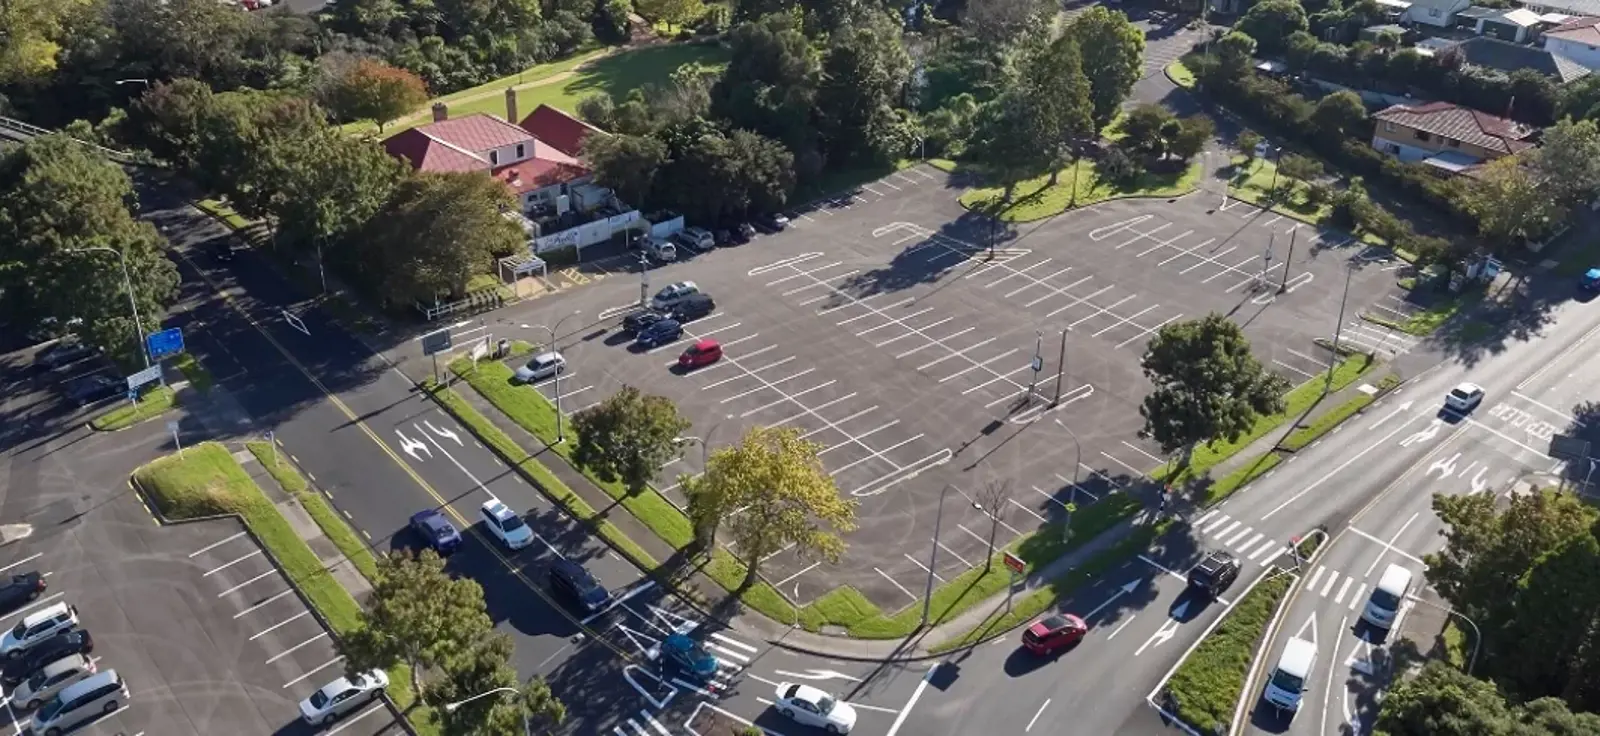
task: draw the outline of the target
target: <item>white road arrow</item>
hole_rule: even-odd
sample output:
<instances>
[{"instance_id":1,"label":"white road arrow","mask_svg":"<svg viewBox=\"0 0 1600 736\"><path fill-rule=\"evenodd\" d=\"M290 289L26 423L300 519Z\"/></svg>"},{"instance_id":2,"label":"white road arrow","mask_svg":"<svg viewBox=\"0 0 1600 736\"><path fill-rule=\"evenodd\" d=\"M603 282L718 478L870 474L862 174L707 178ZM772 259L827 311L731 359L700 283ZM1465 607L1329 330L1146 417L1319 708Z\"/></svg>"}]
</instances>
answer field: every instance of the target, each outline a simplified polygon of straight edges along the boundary
<instances>
[{"instance_id":1,"label":"white road arrow","mask_svg":"<svg viewBox=\"0 0 1600 736\"><path fill-rule=\"evenodd\" d=\"M1409 410L1415 402L1409 401L1398 406L1391 412L1367 427L1369 431L1375 430L1389 420L1398 415Z\"/></svg>"},{"instance_id":2,"label":"white road arrow","mask_svg":"<svg viewBox=\"0 0 1600 736\"><path fill-rule=\"evenodd\" d=\"M424 420L423 424L430 430L439 436L444 437L453 441L460 446L464 446L463 442L458 435L453 430L437 428L429 422Z\"/></svg>"},{"instance_id":3,"label":"white road arrow","mask_svg":"<svg viewBox=\"0 0 1600 736\"><path fill-rule=\"evenodd\" d=\"M424 459L418 452L419 450L427 455L428 460L432 458L432 453L430 448L426 444L419 440L415 440L408 437L397 429L396 433L399 437L403 451L404 451L414 459L420 461Z\"/></svg>"},{"instance_id":4,"label":"white road arrow","mask_svg":"<svg viewBox=\"0 0 1600 736\"><path fill-rule=\"evenodd\" d=\"M788 678L806 680L819 680L840 679L852 682L862 682L863 680L840 672L829 670L810 669L802 673L780 670L774 670L775 674Z\"/></svg>"},{"instance_id":5,"label":"white road arrow","mask_svg":"<svg viewBox=\"0 0 1600 736\"><path fill-rule=\"evenodd\" d=\"M1368 676L1374 675L1375 666L1372 660L1372 644L1363 640L1357 642L1352 648L1345 664L1355 671Z\"/></svg>"},{"instance_id":6,"label":"white road arrow","mask_svg":"<svg viewBox=\"0 0 1600 736\"><path fill-rule=\"evenodd\" d=\"M1444 425L1442 420L1436 419L1428 427L1413 434L1402 440L1399 444L1403 447L1408 447L1413 444L1431 439L1436 436Z\"/></svg>"},{"instance_id":7,"label":"white road arrow","mask_svg":"<svg viewBox=\"0 0 1600 736\"><path fill-rule=\"evenodd\" d=\"M1437 470L1441 478L1447 477L1454 472L1455 466L1457 461L1463 454L1459 452L1447 459L1437 460L1432 463L1424 475L1430 476L1430 478Z\"/></svg>"},{"instance_id":8,"label":"white road arrow","mask_svg":"<svg viewBox=\"0 0 1600 736\"><path fill-rule=\"evenodd\" d=\"M1137 588L1140 582L1139 580L1133 580L1118 589L1111 597L1095 608L1083 616L1084 621L1090 619L1110 605L1121 597L1130 593Z\"/></svg>"},{"instance_id":9,"label":"white road arrow","mask_svg":"<svg viewBox=\"0 0 1600 736\"><path fill-rule=\"evenodd\" d=\"M1180 624L1177 619L1169 618L1136 650L1135 656L1141 655L1145 649L1153 645L1158 646L1174 637Z\"/></svg>"},{"instance_id":10,"label":"white road arrow","mask_svg":"<svg viewBox=\"0 0 1600 736\"><path fill-rule=\"evenodd\" d=\"M1489 469L1485 467L1479 469L1470 482L1472 489L1471 494L1476 495L1482 493L1488 489L1488 482L1483 478Z\"/></svg>"}]
</instances>

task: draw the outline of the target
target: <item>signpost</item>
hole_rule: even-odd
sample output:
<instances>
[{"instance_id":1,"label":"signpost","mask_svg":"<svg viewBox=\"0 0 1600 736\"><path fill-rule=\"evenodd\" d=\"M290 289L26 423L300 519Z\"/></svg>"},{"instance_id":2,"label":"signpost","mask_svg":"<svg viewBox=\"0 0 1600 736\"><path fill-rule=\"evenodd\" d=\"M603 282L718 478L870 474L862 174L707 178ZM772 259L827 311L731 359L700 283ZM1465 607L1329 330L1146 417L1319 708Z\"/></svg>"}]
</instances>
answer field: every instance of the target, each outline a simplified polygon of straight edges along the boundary
<instances>
[{"instance_id":1,"label":"signpost","mask_svg":"<svg viewBox=\"0 0 1600 736\"><path fill-rule=\"evenodd\" d=\"M172 435L176 447L181 457L183 450L179 437L179 421L168 421L166 424L168 430Z\"/></svg>"},{"instance_id":2,"label":"signpost","mask_svg":"<svg viewBox=\"0 0 1600 736\"><path fill-rule=\"evenodd\" d=\"M424 355L431 357L433 362L433 371L435 383L439 380L438 353L449 351L453 346L451 329L447 327L424 335L420 339Z\"/></svg>"},{"instance_id":3,"label":"signpost","mask_svg":"<svg viewBox=\"0 0 1600 736\"><path fill-rule=\"evenodd\" d=\"M184 339L180 328L170 328L146 336L146 345L150 358L154 361L158 361L167 356L183 352L185 348Z\"/></svg>"},{"instance_id":4,"label":"signpost","mask_svg":"<svg viewBox=\"0 0 1600 736\"><path fill-rule=\"evenodd\" d=\"M1007 613L1011 613L1016 584L1026 570L1026 562L1020 557L1010 552L1005 552L1003 557L1004 563L1011 573L1008 587L1007 604Z\"/></svg>"},{"instance_id":5,"label":"signpost","mask_svg":"<svg viewBox=\"0 0 1600 736\"><path fill-rule=\"evenodd\" d=\"M159 381L161 377L161 373L162 369L160 365L152 365L152 366L127 376L126 379L127 386L130 392L136 394L137 390L144 385Z\"/></svg>"}]
</instances>

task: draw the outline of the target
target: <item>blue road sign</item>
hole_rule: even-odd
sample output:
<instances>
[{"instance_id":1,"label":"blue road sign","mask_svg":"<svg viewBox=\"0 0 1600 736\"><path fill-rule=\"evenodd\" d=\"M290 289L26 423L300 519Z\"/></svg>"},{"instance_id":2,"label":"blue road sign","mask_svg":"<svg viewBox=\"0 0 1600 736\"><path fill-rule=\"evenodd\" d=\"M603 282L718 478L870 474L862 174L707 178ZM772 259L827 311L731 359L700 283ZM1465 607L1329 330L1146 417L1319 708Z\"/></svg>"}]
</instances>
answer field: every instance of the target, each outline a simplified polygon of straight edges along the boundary
<instances>
[{"instance_id":1,"label":"blue road sign","mask_svg":"<svg viewBox=\"0 0 1600 736\"><path fill-rule=\"evenodd\" d=\"M184 348L184 341L180 328L171 328L148 335L146 339L147 348L152 359L158 360L166 356L182 352Z\"/></svg>"}]
</instances>

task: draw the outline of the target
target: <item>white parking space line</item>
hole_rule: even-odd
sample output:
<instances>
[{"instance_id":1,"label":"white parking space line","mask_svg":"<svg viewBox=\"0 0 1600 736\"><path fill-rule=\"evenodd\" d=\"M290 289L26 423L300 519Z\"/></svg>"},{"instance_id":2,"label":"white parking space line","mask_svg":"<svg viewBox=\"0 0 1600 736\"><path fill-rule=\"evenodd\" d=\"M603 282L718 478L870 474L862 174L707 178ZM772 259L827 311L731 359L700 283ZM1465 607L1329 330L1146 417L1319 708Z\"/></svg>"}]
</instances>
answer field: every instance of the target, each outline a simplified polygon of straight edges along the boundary
<instances>
[{"instance_id":1,"label":"white parking space line","mask_svg":"<svg viewBox=\"0 0 1600 736\"><path fill-rule=\"evenodd\" d=\"M236 614L233 618L238 619L267 605L286 596L293 594L294 590L290 588L272 596Z\"/></svg>"},{"instance_id":2,"label":"white parking space line","mask_svg":"<svg viewBox=\"0 0 1600 736\"><path fill-rule=\"evenodd\" d=\"M769 403L742 413L739 418L746 418L752 415L759 413L775 406L828 387L836 383L836 380L829 380L821 384L786 395L781 398Z\"/></svg>"},{"instance_id":3,"label":"white parking space line","mask_svg":"<svg viewBox=\"0 0 1600 736\"><path fill-rule=\"evenodd\" d=\"M1027 506L1018 502L1014 499L1008 498L1007 500L1013 505L1037 519L1041 523L1046 523L1047 519Z\"/></svg>"},{"instance_id":4,"label":"white parking space line","mask_svg":"<svg viewBox=\"0 0 1600 736\"><path fill-rule=\"evenodd\" d=\"M896 426L900 423L900 419L894 419L887 423L861 434L856 436L863 439L886 429ZM840 442L826 448L818 452L818 457L845 444L844 442ZM849 420L841 420L841 424ZM819 431L813 429L813 433ZM806 436L802 434L802 439ZM873 409L877 409L876 405Z\"/></svg>"},{"instance_id":5,"label":"white parking space line","mask_svg":"<svg viewBox=\"0 0 1600 736\"><path fill-rule=\"evenodd\" d=\"M386 705L381 702L379 702L354 716L350 717L336 727L324 733L323 736L332 736L346 729L376 712L386 709Z\"/></svg>"},{"instance_id":6,"label":"white parking space line","mask_svg":"<svg viewBox=\"0 0 1600 736\"><path fill-rule=\"evenodd\" d=\"M1042 302L1059 295L1056 290L1051 290L1053 292L1037 298L1023 304L1024 308L1030 308ZM1056 287L1060 291L1070 292L1073 289L1094 278L1091 274L1063 287ZM1091 294L1084 299L1092 299L1102 293L1111 289L1111 286L1107 286Z\"/></svg>"},{"instance_id":7,"label":"white parking space line","mask_svg":"<svg viewBox=\"0 0 1600 736\"><path fill-rule=\"evenodd\" d=\"M51 604L64 596L64 592L59 591L52 594L44 596L38 599L26 606L18 609L6 615L7 623L11 620L20 620L40 609Z\"/></svg>"},{"instance_id":8,"label":"white parking space line","mask_svg":"<svg viewBox=\"0 0 1600 736\"><path fill-rule=\"evenodd\" d=\"M775 387L781 384L814 372L816 368L807 368L801 371L782 378L769 381L758 378L762 386L739 393L721 400L720 403L724 404L764 390L771 390L778 391L781 395L785 395ZM754 373L749 373L750 377L756 377Z\"/></svg>"},{"instance_id":9,"label":"white parking space line","mask_svg":"<svg viewBox=\"0 0 1600 736\"><path fill-rule=\"evenodd\" d=\"M313 675L327 668L344 660L344 656L338 656L306 672L284 684L281 688L286 689L294 685L307 679Z\"/></svg>"},{"instance_id":10,"label":"white parking space line","mask_svg":"<svg viewBox=\"0 0 1600 736\"><path fill-rule=\"evenodd\" d=\"M274 568L232 587L218 594L216 598L222 598L248 585L264 578L272 576L278 571Z\"/></svg>"},{"instance_id":11,"label":"white parking space line","mask_svg":"<svg viewBox=\"0 0 1600 736\"><path fill-rule=\"evenodd\" d=\"M858 338L879 330L894 326L900 326L898 322L886 322L877 326L855 333ZM934 310L932 306L913 313L901 316L900 319L904 320L913 318Z\"/></svg>"},{"instance_id":12,"label":"white parking space line","mask_svg":"<svg viewBox=\"0 0 1600 736\"><path fill-rule=\"evenodd\" d=\"M1312 378L1316 375L1299 368L1273 358L1272 362L1276 365L1291 371L1307 378Z\"/></svg>"},{"instance_id":13,"label":"white parking space line","mask_svg":"<svg viewBox=\"0 0 1600 736\"><path fill-rule=\"evenodd\" d=\"M805 408L800 412L768 425L770 427L779 427L801 418L810 415L811 411L820 412L836 404L857 397L857 392L852 392L846 395L813 407ZM825 426L807 433L806 437L829 428ZM841 426L857 415L853 415L836 423ZM876 404L872 409L877 409Z\"/></svg>"},{"instance_id":14,"label":"white parking space line","mask_svg":"<svg viewBox=\"0 0 1600 736\"><path fill-rule=\"evenodd\" d=\"M43 553L37 553L0 568L0 572L4 572L18 566L32 561L40 557ZM195 555L189 555L192 557Z\"/></svg>"},{"instance_id":15,"label":"white parking space line","mask_svg":"<svg viewBox=\"0 0 1600 736\"><path fill-rule=\"evenodd\" d=\"M772 368L786 364L796 359L796 356L790 356L754 369L747 368L743 368L743 372L739 375L714 382L701 387L701 391L712 389L725 384L745 378Z\"/></svg>"},{"instance_id":16,"label":"white parking space line","mask_svg":"<svg viewBox=\"0 0 1600 736\"><path fill-rule=\"evenodd\" d=\"M919 600L917 596L913 594L890 576L877 567L872 568L881 576L888 581L903 593L907 595L912 601Z\"/></svg>"},{"instance_id":17,"label":"white parking space line","mask_svg":"<svg viewBox=\"0 0 1600 736\"><path fill-rule=\"evenodd\" d=\"M946 582L945 579L936 572L929 569L925 564L913 557L908 553L903 553L906 558L923 571L930 574L941 583Z\"/></svg>"},{"instance_id":18,"label":"white parking space line","mask_svg":"<svg viewBox=\"0 0 1600 736\"><path fill-rule=\"evenodd\" d=\"M253 641L272 632L273 631L301 618L309 615L309 608L291 617L271 626L264 630L250 637L249 640Z\"/></svg>"},{"instance_id":19,"label":"white parking space line","mask_svg":"<svg viewBox=\"0 0 1600 736\"><path fill-rule=\"evenodd\" d=\"M879 316L892 320L896 319L883 314L883 310L899 308L914 303L916 298L907 298L884 307L866 307L869 311L859 315L837 322L835 326L843 326L871 316ZM850 300L836 307L821 311L819 315L826 312L852 306L865 306L865 300L874 297L870 296L865 299L859 299L843 291L830 287L835 294Z\"/></svg>"},{"instance_id":20,"label":"white parking space line","mask_svg":"<svg viewBox=\"0 0 1600 736\"><path fill-rule=\"evenodd\" d=\"M304 647L328 637L328 633L324 631L284 651L277 654L266 660L266 664L270 664Z\"/></svg>"},{"instance_id":21,"label":"white parking space line","mask_svg":"<svg viewBox=\"0 0 1600 736\"><path fill-rule=\"evenodd\" d=\"M1056 277L1064 275L1071 271L1073 267L1068 266L1034 281L1012 290L1004 295L1005 298L1010 298L1028 289L1043 283L1047 283Z\"/></svg>"},{"instance_id":22,"label":"white parking space line","mask_svg":"<svg viewBox=\"0 0 1600 736\"><path fill-rule=\"evenodd\" d=\"M1120 349L1128 344L1152 334L1163 327L1167 324L1184 316L1180 314L1171 317L1161 322L1147 328L1138 334L1119 343L1115 346Z\"/></svg>"},{"instance_id":23,"label":"white parking space line","mask_svg":"<svg viewBox=\"0 0 1600 736\"><path fill-rule=\"evenodd\" d=\"M881 459L893 466L899 467L883 456L887 453L918 440L926 435L920 433L915 436L882 450L873 451L867 456L833 470L828 474L832 477L853 467L873 459ZM858 441L861 436L854 436L851 441Z\"/></svg>"},{"instance_id":24,"label":"white parking space line","mask_svg":"<svg viewBox=\"0 0 1600 736\"><path fill-rule=\"evenodd\" d=\"M226 569L234 565L257 556L261 554L261 548L256 549L244 555L204 573L203 577L207 577L211 575Z\"/></svg>"},{"instance_id":25,"label":"white parking space line","mask_svg":"<svg viewBox=\"0 0 1600 736\"><path fill-rule=\"evenodd\" d=\"M971 568L972 564L962 556L946 545L941 541L935 542L939 548L958 559L966 568Z\"/></svg>"},{"instance_id":26,"label":"white parking space line","mask_svg":"<svg viewBox=\"0 0 1600 736\"><path fill-rule=\"evenodd\" d=\"M779 588L815 568L820 566L821 562L819 561L811 564L797 572L792 574L775 584Z\"/></svg>"}]
</instances>

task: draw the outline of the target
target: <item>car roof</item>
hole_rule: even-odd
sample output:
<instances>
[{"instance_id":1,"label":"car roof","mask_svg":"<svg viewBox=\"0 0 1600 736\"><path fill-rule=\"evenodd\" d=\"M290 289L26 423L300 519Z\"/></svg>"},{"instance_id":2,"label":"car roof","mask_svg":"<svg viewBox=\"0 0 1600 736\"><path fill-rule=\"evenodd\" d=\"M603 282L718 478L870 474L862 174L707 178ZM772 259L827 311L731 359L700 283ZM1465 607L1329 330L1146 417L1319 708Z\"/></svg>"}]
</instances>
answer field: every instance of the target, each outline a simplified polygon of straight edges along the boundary
<instances>
[{"instance_id":1,"label":"car roof","mask_svg":"<svg viewBox=\"0 0 1600 736\"><path fill-rule=\"evenodd\" d=\"M1303 678L1309 677L1309 671L1314 660L1316 652L1316 645L1309 641L1297 638L1291 638L1286 644L1279 660L1279 669L1293 675Z\"/></svg>"},{"instance_id":2,"label":"car roof","mask_svg":"<svg viewBox=\"0 0 1600 736\"><path fill-rule=\"evenodd\" d=\"M1600 280L1600 268L1591 268L1586 271L1585 277L1589 279Z\"/></svg>"},{"instance_id":3,"label":"car roof","mask_svg":"<svg viewBox=\"0 0 1600 736\"><path fill-rule=\"evenodd\" d=\"M830 697L826 692L816 687L804 684L795 684L792 692L788 697L793 700L802 700L813 704L817 703L824 698Z\"/></svg>"},{"instance_id":4,"label":"car roof","mask_svg":"<svg viewBox=\"0 0 1600 736\"><path fill-rule=\"evenodd\" d=\"M47 678L72 669L85 667L87 659L80 653L70 653L62 656L46 664L41 670Z\"/></svg>"},{"instance_id":5,"label":"car roof","mask_svg":"<svg viewBox=\"0 0 1600 736\"><path fill-rule=\"evenodd\" d=\"M1458 389L1470 393L1483 390L1482 388L1476 384L1468 382L1464 382L1455 387Z\"/></svg>"},{"instance_id":6,"label":"car roof","mask_svg":"<svg viewBox=\"0 0 1600 736\"><path fill-rule=\"evenodd\" d=\"M1220 550L1216 550L1209 553L1197 566L1198 569L1207 572L1213 572L1225 566L1234 560L1233 556L1225 551Z\"/></svg>"},{"instance_id":7,"label":"car roof","mask_svg":"<svg viewBox=\"0 0 1600 736\"><path fill-rule=\"evenodd\" d=\"M66 613L68 610L68 604L64 602L58 602L25 617L22 621L25 626L30 626Z\"/></svg>"},{"instance_id":8,"label":"car roof","mask_svg":"<svg viewBox=\"0 0 1600 736\"><path fill-rule=\"evenodd\" d=\"M413 514L413 521L418 522L436 531L453 530L453 526L444 516L441 512L436 509L427 509Z\"/></svg>"},{"instance_id":9,"label":"car roof","mask_svg":"<svg viewBox=\"0 0 1600 736\"><path fill-rule=\"evenodd\" d=\"M481 507L484 512L501 519L508 518L515 515L513 511L502 502L497 499L491 499L484 502Z\"/></svg>"},{"instance_id":10,"label":"car roof","mask_svg":"<svg viewBox=\"0 0 1600 736\"><path fill-rule=\"evenodd\" d=\"M555 569L573 578L578 581L595 581L594 577L587 569L577 562L567 559L561 559L556 562Z\"/></svg>"},{"instance_id":11,"label":"car roof","mask_svg":"<svg viewBox=\"0 0 1600 736\"><path fill-rule=\"evenodd\" d=\"M696 350L708 350L719 346L721 344L718 341L712 338L700 338L692 347Z\"/></svg>"},{"instance_id":12,"label":"car roof","mask_svg":"<svg viewBox=\"0 0 1600 736\"><path fill-rule=\"evenodd\" d=\"M529 362L543 363L547 363L559 360L563 357L557 351L547 351L534 356Z\"/></svg>"},{"instance_id":13,"label":"car roof","mask_svg":"<svg viewBox=\"0 0 1600 736\"><path fill-rule=\"evenodd\" d=\"M105 669L90 677L84 679L62 690L58 697L64 702L72 700L83 694L99 688L107 684L121 681L115 669Z\"/></svg>"}]
</instances>

